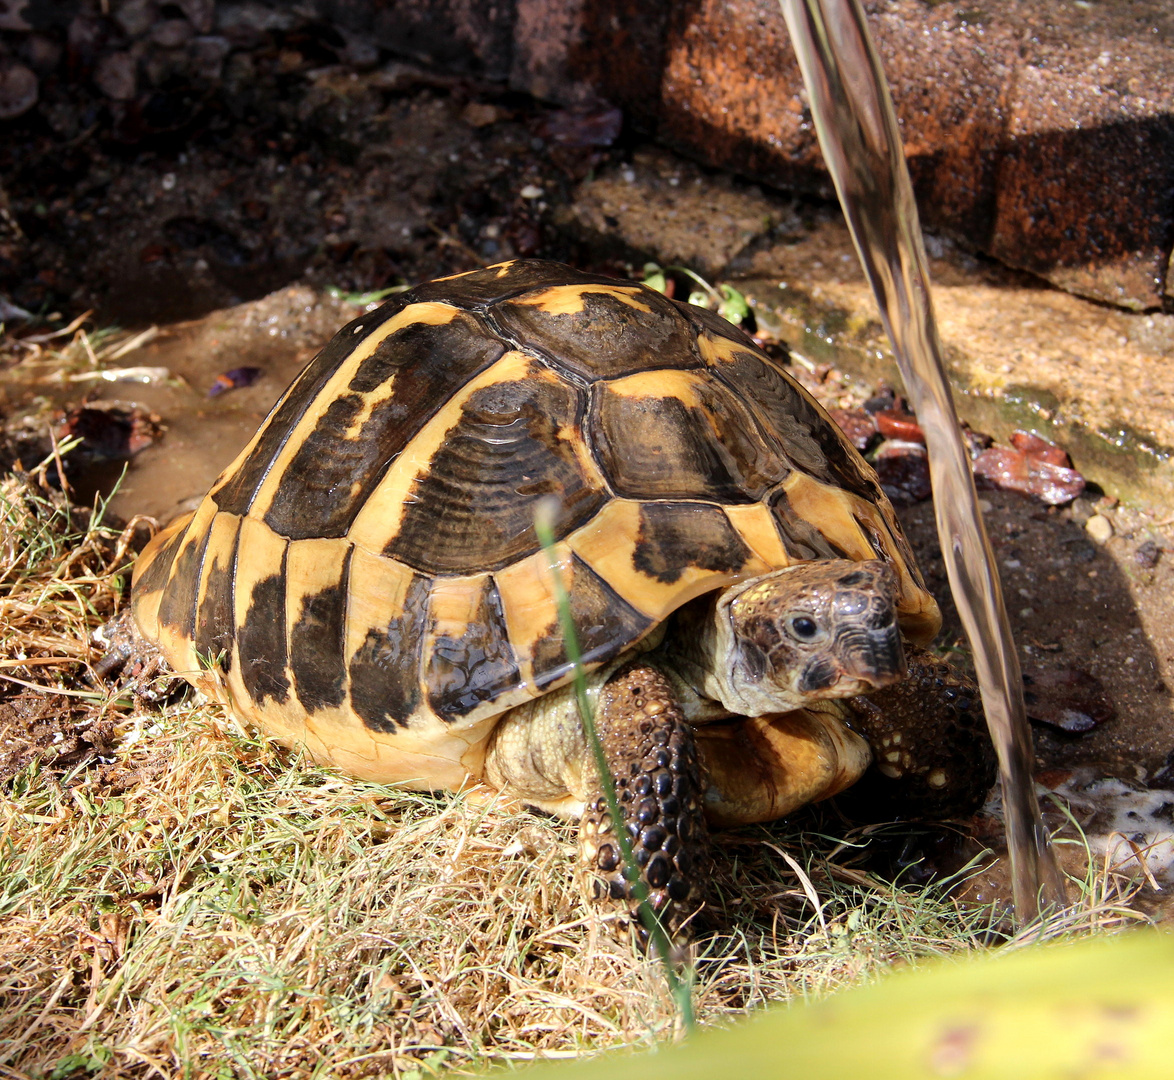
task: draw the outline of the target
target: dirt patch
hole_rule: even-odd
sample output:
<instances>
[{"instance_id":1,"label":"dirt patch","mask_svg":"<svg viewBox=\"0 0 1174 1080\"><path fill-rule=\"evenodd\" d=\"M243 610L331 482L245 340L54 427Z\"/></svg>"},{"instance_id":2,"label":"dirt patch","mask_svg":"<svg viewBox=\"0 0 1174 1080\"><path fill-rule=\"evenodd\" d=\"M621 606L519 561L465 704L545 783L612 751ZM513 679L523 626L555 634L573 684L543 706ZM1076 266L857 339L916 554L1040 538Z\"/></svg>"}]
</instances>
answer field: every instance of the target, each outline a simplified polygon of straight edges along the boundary
<instances>
[{"instance_id":1,"label":"dirt patch","mask_svg":"<svg viewBox=\"0 0 1174 1080\"><path fill-rule=\"evenodd\" d=\"M1113 775L1143 780L1163 771L1174 754L1174 714L1169 687L1174 679L1174 628L1169 620L1174 573L1164 547L1155 565L1147 565L1155 532L1153 520L1117 511L1118 531L1103 545L1092 539L1080 519L1091 509L1086 501L1076 509L1046 509L1010 493L983 492L986 522L995 552L1032 705L1028 710L1054 720L1033 725L1041 769L1094 763ZM966 650L949 596L929 503L904 510L902 518L935 594L944 602L947 620L943 641ZM1084 730L1062 731L1047 703L1084 711L1094 722ZM1080 680L1081 673L1094 677L1095 683ZM1100 513L1115 516L1106 506Z\"/></svg>"},{"instance_id":2,"label":"dirt patch","mask_svg":"<svg viewBox=\"0 0 1174 1080\"><path fill-rule=\"evenodd\" d=\"M65 705L49 696L26 692L0 703L0 781L7 781L35 760L52 762L53 769L59 776L76 766L84 767L105 754L113 761L114 735L111 722L95 722L89 709Z\"/></svg>"},{"instance_id":3,"label":"dirt patch","mask_svg":"<svg viewBox=\"0 0 1174 1080\"><path fill-rule=\"evenodd\" d=\"M608 151L560 142L560 112L463 80L444 79L400 63L365 72L341 65L293 31L272 31L226 66L224 80L189 101L159 93L161 105L178 110L167 131L124 131L125 110L111 107L82 83L51 82L52 105L10 124L0 154L12 219L20 229L0 262L0 288L30 312L94 307L102 320L134 325L182 320L265 295L291 281L363 292L432 277L507 257L533 254L544 244L547 210Z\"/></svg>"}]
</instances>

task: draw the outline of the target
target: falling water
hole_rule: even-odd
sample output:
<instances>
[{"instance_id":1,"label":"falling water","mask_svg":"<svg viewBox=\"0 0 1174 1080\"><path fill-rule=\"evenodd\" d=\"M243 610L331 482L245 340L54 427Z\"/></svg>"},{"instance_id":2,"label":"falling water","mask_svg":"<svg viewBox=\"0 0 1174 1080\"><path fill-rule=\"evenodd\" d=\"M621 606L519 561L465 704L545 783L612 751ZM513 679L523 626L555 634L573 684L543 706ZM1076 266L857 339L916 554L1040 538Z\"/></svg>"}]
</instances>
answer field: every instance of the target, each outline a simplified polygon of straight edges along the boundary
<instances>
[{"instance_id":1,"label":"falling water","mask_svg":"<svg viewBox=\"0 0 1174 1080\"><path fill-rule=\"evenodd\" d=\"M999 760L1016 917L1022 926L1042 912L1064 905L1063 882L1042 823L1031 774L1033 754L1023 698L1020 669L992 553L978 508L973 478L944 371L918 217L891 97L858 0L780 0L800 64L820 144L862 263L873 290L910 399L926 435L938 532L949 580L973 654L987 718Z\"/></svg>"}]
</instances>

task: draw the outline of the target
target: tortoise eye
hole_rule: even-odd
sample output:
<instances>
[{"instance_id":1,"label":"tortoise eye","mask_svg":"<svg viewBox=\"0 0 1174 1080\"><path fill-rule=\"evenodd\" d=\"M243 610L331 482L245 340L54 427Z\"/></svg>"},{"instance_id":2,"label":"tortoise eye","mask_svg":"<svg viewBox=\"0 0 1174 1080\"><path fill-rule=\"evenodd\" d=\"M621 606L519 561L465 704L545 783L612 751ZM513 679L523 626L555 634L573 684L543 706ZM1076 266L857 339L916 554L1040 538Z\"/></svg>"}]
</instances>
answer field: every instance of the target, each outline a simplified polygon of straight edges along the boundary
<instances>
[{"instance_id":1,"label":"tortoise eye","mask_svg":"<svg viewBox=\"0 0 1174 1080\"><path fill-rule=\"evenodd\" d=\"M807 615L798 614L788 616L785 622L786 632L797 641L807 644L816 642L826 637L826 633L814 619Z\"/></svg>"}]
</instances>

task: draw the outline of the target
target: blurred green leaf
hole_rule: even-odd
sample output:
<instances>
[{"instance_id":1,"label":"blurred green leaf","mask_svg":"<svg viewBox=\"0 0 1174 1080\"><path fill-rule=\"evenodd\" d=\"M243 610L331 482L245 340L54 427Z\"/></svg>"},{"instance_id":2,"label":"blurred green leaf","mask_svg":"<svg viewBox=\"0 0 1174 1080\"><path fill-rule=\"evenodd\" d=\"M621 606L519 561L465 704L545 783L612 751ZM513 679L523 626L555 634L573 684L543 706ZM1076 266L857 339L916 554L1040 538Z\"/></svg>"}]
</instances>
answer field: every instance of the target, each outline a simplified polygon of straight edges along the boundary
<instances>
[{"instance_id":1,"label":"blurred green leaf","mask_svg":"<svg viewBox=\"0 0 1174 1080\"><path fill-rule=\"evenodd\" d=\"M654 262L644 264L643 271L643 284L650 288L663 294L667 292L667 280L664 272L659 265Z\"/></svg>"},{"instance_id":2,"label":"blurred green leaf","mask_svg":"<svg viewBox=\"0 0 1174 1080\"><path fill-rule=\"evenodd\" d=\"M732 286L723 282L719 287L723 300L719 308L719 314L730 322L736 324L741 324L749 315L749 305L744 295Z\"/></svg>"},{"instance_id":3,"label":"blurred green leaf","mask_svg":"<svg viewBox=\"0 0 1174 1080\"><path fill-rule=\"evenodd\" d=\"M681 1044L638 1055L607 1054L582 1062L547 1066L528 1072L528 1080L706 1080L720 1076L791 1077L812 1080L853 1077L871 1080L916 1080L946 1077L973 1080L1131 1080L1174 1077L1174 935L1145 930L1112 937L991 952L961 961L940 961L887 975L873 984L849 990L814 1003L772 1008L745 1022L701 1032Z\"/></svg>"}]
</instances>

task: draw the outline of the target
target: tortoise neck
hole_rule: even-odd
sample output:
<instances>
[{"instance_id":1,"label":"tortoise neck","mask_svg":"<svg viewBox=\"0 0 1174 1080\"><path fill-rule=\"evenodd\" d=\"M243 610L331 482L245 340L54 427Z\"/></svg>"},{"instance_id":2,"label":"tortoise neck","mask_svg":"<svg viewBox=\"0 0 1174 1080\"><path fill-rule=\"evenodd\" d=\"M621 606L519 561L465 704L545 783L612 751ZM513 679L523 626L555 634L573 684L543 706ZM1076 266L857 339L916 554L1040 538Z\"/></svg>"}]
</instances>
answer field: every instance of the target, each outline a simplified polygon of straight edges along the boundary
<instances>
[{"instance_id":1,"label":"tortoise neck","mask_svg":"<svg viewBox=\"0 0 1174 1080\"><path fill-rule=\"evenodd\" d=\"M734 641L727 606L719 603L722 593L701 597L686 604L674 614L672 627L659 650L668 669L704 702L719 703L721 707L715 711L714 718L739 712L737 699L730 678Z\"/></svg>"}]
</instances>

